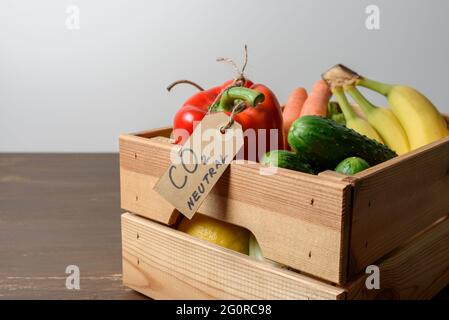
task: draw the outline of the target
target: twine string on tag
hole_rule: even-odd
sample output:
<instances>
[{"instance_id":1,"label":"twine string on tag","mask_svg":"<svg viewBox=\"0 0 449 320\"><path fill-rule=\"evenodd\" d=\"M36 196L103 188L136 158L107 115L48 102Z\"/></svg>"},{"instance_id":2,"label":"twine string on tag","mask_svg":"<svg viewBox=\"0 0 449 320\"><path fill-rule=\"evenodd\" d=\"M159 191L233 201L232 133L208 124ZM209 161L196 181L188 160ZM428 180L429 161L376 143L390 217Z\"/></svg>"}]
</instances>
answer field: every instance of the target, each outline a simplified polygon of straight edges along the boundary
<instances>
[{"instance_id":1,"label":"twine string on tag","mask_svg":"<svg viewBox=\"0 0 449 320\"><path fill-rule=\"evenodd\" d=\"M233 82L224 90L216 96L216 97L209 107L208 110L207 114L209 114L214 105L220 100L225 91L226 91L234 87L240 87L244 86L246 79L244 76L244 72L246 68L248 61L248 53L247 46L245 43L244 50L244 59L242 67L240 69L238 66L234 61L233 59L220 57L215 60L218 62L224 62L229 63L233 67L237 74L236 78L234 78Z\"/></svg>"},{"instance_id":2,"label":"twine string on tag","mask_svg":"<svg viewBox=\"0 0 449 320\"><path fill-rule=\"evenodd\" d=\"M244 72L246 68L248 61L248 53L247 46L245 43L244 50L244 59L242 67L240 69L238 66L234 61L233 59L220 57L216 59L218 63L219 62L224 62L230 64L234 69L237 75L232 85L243 86L245 82Z\"/></svg>"},{"instance_id":3,"label":"twine string on tag","mask_svg":"<svg viewBox=\"0 0 449 320\"><path fill-rule=\"evenodd\" d=\"M244 101L241 102L235 106L234 107L229 117L229 120L225 126L220 127L220 132L223 134L229 129L233 126L235 120L234 119L235 115L242 111L246 108L246 105Z\"/></svg>"}]
</instances>

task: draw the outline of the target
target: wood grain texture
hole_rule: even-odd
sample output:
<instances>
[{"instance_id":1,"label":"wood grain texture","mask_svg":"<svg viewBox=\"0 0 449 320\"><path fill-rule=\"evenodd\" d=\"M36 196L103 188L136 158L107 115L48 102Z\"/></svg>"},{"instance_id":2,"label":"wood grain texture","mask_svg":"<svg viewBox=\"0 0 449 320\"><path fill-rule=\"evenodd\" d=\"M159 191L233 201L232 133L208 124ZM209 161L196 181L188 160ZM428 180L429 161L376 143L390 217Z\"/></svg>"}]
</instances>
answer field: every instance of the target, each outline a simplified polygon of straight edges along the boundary
<instances>
[{"instance_id":1,"label":"wood grain texture","mask_svg":"<svg viewBox=\"0 0 449 320\"><path fill-rule=\"evenodd\" d=\"M402 244L448 212L449 195L441 195L441 190L449 190L449 137L364 171L352 177L348 177L327 171L315 176L279 169L275 176L260 175L260 166L256 164L239 164L233 163L199 210L201 213L245 227L254 233L267 257L273 260L333 282L341 284L370 264ZM173 146L168 142L169 127L137 135L122 135L120 140L122 200L122 207L127 210L170 225L176 222L179 213L151 189L159 176L165 171L169 163L169 154Z\"/></svg>"},{"instance_id":2,"label":"wood grain texture","mask_svg":"<svg viewBox=\"0 0 449 320\"><path fill-rule=\"evenodd\" d=\"M440 218L449 213L449 137L379 165L354 176L352 181L354 186L350 256L350 275L356 274L367 266L393 250Z\"/></svg>"},{"instance_id":3,"label":"wood grain texture","mask_svg":"<svg viewBox=\"0 0 449 320\"><path fill-rule=\"evenodd\" d=\"M157 299L342 299L345 295L344 290L293 272L256 261L248 257L192 237L181 232L131 214L123 214L122 219L123 265L124 283L140 292Z\"/></svg>"},{"instance_id":4,"label":"wood grain texture","mask_svg":"<svg viewBox=\"0 0 449 320\"><path fill-rule=\"evenodd\" d=\"M262 175L260 171L260 165L254 163L244 164L237 164L233 162L228 171L221 179L214 189L213 193L242 202L257 206L263 202L263 207L273 210L279 210L279 203L283 203L282 210L289 214L330 228L339 229L341 221L342 198L344 191L349 184L343 181L332 181L326 177L316 176L279 168L275 175ZM120 139L120 167L126 170L157 178L165 172L170 163L170 153L172 146L161 139L150 139L128 135L122 135Z\"/></svg>"},{"instance_id":5,"label":"wood grain texture","mask_svg":"<svg viewBox=\"0 0 449 320\"><path fill-rule=\"evenodd\" d=\"M145 297L122 285L121 274L120 208L119 201L119 163L117 154L0 154L0 300L5 299L144 299ZM67 266L72 264L79 265L81 290L67 290L65 286L66 277L65 270Z\"/></svg>"},{"instance_id":6,"label":"wood grain texture","mask_svg":"<svg viewBox=\"0 0 449 320\"><path fill-rule=\"evenodd\" d=\"M375 264L379 267L380 273L380 290L367 290L365 283L367 275L363 275L355 282L347 286L348 290L348 299L429 299L436 295L449 281L449 220L445 219L415 238L405 245L399 248L383 259Z\"/></svg>"},{"instance_id":7,"label":"wood grain texture","mask_svg":"<svg viewBox=\"0 0 449 320\"><path fill-rule=\"evenodd\" d=\"M248 257L192 237L178 231L132 214L122 214L123 267L123 276L125 284L144 294L157 299L348 299L352 300L369 299L429 299L435 296L449 281L449 219L441 220L375 264L380 268L380 290L367 290L365 283L367 275L361 275L354 281L342 287L331 285L304 275L253 260Z\"/></svg>"},{"instance_id":8,"label":"wood grain texture","mask_svg":"<svg viewBox=\"0 0 449 320\"><path fill-rule=\"evenodd\" d=\"M348 227L351 192L349 182L280 169L275 175L261 175L259 164L242 164L232 163L197 212L247 228L256 236L266 257L270 259L336 283L345 283L349 231ZM122 135L120 139L120 159L122 208L129 211L169 225L176 221L177 212L153 190L153 186L169 165L169 156L172 146L166 140L158 138L151 139L129 135Z\"/></svg>"},{"instance_id":9,"label":"wood grain texture","mask_svg":"<svg viewBox=\"0 0 449 320\"><path fill-rule=\"evenodd\" d=\"M137 136L147 138L160 137L169 138L171 135L172 131L172 127L170 126L164 126L166 127L162 127L154 129L150 131L145 131L137 132L132 134L133 136Z\"/></svg>"},{"instance_id":10,"label":"wood grain texture","mask_svg":"<svg viewBox=\"0 0 449 320\"><path fill-rule=\"evenodd\" d=\"M119 200L118 154L0 154L0 299L144 299L145 297L121 285L120 213ZM65 289L65 267L70 264L78 264L81 270L81 291L74 291ZM449 300L449 287L447 287L435 298ZM435 282L434 286L441 286L442 279Z\"/></svg>"}]
</instances>

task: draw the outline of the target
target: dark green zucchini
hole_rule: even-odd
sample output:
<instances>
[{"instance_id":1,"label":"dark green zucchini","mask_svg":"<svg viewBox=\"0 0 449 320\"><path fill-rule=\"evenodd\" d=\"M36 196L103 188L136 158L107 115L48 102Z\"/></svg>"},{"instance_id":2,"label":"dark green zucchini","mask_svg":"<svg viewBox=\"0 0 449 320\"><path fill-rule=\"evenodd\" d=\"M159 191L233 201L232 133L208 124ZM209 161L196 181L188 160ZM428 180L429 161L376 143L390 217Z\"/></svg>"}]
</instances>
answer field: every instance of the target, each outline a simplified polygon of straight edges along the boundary
<instances>
[{"instance_id":1,"label":"dark green zucchini","mask_svg":"<svg viewBox=\"0 0 449 320\"><path fill-rule=\"evenodd\" d=\"M297 154L293 152L284 150L276 150L268 152L264 155L260 161L261 164L270 166L283 168L302 172L307 173L313 174L315 173L311 166L301 157Z\"/></svg>"},{"instance_id":2,"label":"dark green zucchini","mask_svg":"<svg viewBox=\"0 0 449 320\"><path fill-rule=\"evenodd\" d=\"M349 157L340 162L335 169L335 171L346 175L353 175L366 169L370 167L370 166L364 159L357 157Z\"/></svg>"},{"instance_id":3,"label":"dark green zucchini","mask_svg":"<svg viewBox=\"0 0 449 320\"><path fill-rule=\"evenodd\" d=\"M397 154L386 146L378 142L360 134L355 131L324 117L314 116L303 116L295 121L291 126L288 137L288 141L292 149L301 155L315 169L319 171L326 170L333 170L343 160L352 156L356 156L366 160L369 165L373 166L397 156Z\"/></svg>"}]
</instances>

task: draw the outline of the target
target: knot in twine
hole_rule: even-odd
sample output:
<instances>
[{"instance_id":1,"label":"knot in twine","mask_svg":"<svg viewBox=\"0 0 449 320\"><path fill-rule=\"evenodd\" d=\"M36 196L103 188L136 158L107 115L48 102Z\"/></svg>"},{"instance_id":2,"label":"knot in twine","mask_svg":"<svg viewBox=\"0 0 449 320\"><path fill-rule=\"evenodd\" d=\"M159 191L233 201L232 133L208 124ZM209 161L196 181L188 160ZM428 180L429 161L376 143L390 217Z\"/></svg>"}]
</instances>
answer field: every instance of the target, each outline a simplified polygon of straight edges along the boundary
<instances>
[{"instance_id":1,"label":"knot in twine","mask_svg":"<svg viewBox=\"0 0 449 320\"><path fill-rule=\"evenodd\" d=\"M215 60L218 62L223 62L227 63L231 65L235 71L237 75L229 86L219 94L217 96L209 107L208 114L210 113L211 109L221 98L224 92L234 87L240 87L244 86L246 79L244 75L245 70L248 62L248 51L246 43L244 46L244 59L242 67L240 69L233 59L229 58L220 57ZM228 124L220 128L221 133L233 126L234 120L234 116L238 113L244 110L246 106L244 102L241 102L234 107L231 113Z\"/></svg>"},{"instance_id":2,"label":"knot in twine","mask_svg":"<svg viewBox=\"0 0 449 320\"><path fill-rule=\"evenodd\" d=\"M235 71L237 75L232 84L232 85L243 86L245 82L244 72L246 68L248 61L248 53L247 46L245 43L244 50L244 61L242 66L240 69L238 66L234 61L233 59L220 57L215 60L218 62L223 62L227 63L231 65Z\"/></svg>"}]
</instances>

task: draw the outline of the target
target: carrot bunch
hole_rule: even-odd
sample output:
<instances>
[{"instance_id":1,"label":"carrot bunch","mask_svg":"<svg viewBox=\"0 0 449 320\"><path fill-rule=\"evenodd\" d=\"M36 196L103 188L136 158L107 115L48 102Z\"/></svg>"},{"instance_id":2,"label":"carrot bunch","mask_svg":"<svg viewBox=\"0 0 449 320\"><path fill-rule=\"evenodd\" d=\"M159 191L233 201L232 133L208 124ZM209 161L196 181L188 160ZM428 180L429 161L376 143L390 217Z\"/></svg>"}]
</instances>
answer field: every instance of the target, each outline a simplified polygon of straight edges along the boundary
<instances>
[{"instance_id":1,"label":"carrot bunch","mask_svg":"<svg viewBox=\"0 0 449 320\"><path fill-rule=\"evenodd\" d=\"M314 85L309 96L305 88L300 87L293 90L289 96L283 111L283 119L284 137L287 139L289 130L293 122L299 118L306 115L314 115L326 117L329 100L332 94L328 85L324 80L319 80ZM284 146L288 146L287 140Z\"/></svg>"}]
</instances>

